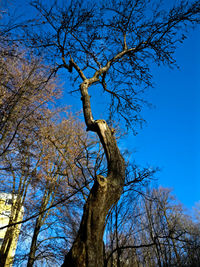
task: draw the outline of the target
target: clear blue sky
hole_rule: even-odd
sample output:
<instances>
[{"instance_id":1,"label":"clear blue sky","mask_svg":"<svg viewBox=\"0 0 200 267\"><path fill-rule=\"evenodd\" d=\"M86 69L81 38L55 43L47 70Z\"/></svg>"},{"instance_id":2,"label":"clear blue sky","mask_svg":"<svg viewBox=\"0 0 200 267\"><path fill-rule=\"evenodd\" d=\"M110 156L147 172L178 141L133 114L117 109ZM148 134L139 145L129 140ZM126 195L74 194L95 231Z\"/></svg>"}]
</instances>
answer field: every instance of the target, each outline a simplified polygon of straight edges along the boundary
<instances>
[{"instance_id":1,"label":"clear blue sky","mask_svg":"<svg viewBox=\"0 0 200 267\"><path fill-rule=\"evenodd\" d=\"M187 40L177 49L176 58L180 68L179 70L162 67L155 69L153 73L154 74L155 88L149 90L147 98L156 107L152 109L145 109L143 116L147 121L147 125L142 129L136 137L130 136L123 144L131 149L137 151L135 155L138 162L142 164L147 164L160 167L161 171L157 175L158 180L156 184L168 187L173 188L175 194L178 198L186 207L191 208L196 202L200 201L200 29L192 32Z\"/></svg>"}]
</instances>

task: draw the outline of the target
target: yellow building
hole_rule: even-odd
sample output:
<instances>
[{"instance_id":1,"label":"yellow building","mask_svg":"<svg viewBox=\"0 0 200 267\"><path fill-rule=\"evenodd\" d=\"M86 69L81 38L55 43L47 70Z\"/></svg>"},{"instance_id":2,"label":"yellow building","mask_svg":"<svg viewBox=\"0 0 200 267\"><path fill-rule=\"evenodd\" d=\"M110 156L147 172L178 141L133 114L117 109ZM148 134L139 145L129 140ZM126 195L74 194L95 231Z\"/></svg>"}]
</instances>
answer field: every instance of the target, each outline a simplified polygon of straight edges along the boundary
<instances>
[{"instance_id":1,"label":"yellow building","mask_svg":"<svg viewBox=\"0 0 200 267\"><path fill-rule=\"evenodd\" d=\"M11 211L15 213L14 209L14 205L17 197L16 194L13 198L12 194L4 193L0 193L0 227L2 227L8 225L11 214ZM12 240L5 266L7 267L11 267L13 262L19 234L20 230L20 224L19 224L15 226L14 234ZM5 228L0 230L0 250L6 233L6 232L8 228ZM22 208L19 213L19 215L17 221L21 221L23 217L23 208Z\"/></svg>"}]
</instances>

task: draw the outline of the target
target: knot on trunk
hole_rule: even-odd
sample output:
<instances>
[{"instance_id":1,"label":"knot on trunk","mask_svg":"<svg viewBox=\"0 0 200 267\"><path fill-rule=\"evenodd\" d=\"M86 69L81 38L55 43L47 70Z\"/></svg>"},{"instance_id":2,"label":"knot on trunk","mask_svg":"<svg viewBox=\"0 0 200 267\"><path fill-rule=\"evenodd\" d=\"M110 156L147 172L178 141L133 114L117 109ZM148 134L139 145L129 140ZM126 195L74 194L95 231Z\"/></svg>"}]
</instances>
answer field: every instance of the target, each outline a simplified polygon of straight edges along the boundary
<instances>
[{"instance_id":1,"label":"knot on trunk","mask_svg":"<svg viewBox=\"0 0 200 267\"><path fill-rule=\"evenodd\" d=\"M97 175L97 178L96 176L98 184L105 190L107 189L107 180L104 176L100 175Z\"/></svg>"}]
</instances>

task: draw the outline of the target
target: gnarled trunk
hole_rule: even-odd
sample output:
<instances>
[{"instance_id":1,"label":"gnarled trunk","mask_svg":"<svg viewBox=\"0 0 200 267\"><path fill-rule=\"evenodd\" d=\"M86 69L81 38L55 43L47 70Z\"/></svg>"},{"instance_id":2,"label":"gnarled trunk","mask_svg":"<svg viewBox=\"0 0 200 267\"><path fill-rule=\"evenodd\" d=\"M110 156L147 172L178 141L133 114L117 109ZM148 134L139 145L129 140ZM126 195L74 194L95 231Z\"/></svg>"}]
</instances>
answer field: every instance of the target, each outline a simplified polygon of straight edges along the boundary
<instances>
[{"instance_id":1,"label":"gnarled trunk","mask_svg":"<svg viewBox=\"0 0 200 267\"><path fill-rule=\"evenodd\" d=\"M111 207L116 204L120 197L123 189L125 174L125 167L124 160L118 148L115 138L105 120L93 120L90 105L90 98L87 90L89 85L88 81L82 82L81 88L83 107L86 124L88 129L97 133L103 146L107 158L108 172L107 177L104 177L98 174L97 176L86 203L84 207L83 215L79 231L71 249L66 256L62 267L68 266L73 267L77 266L84 267L99 267L104 266L103 237L105 226L105 219Z\"/></svg>"}]
</instances>

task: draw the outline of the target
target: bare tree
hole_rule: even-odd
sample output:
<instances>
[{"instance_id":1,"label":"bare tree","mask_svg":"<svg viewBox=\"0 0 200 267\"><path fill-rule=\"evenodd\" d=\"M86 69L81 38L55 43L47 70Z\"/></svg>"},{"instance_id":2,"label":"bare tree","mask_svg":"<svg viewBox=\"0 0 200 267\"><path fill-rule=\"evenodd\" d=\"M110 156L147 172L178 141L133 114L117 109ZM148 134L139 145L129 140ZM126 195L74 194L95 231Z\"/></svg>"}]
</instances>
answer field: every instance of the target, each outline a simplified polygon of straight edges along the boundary
<instances>
[{"instance_id":1,"label":"bare tree","mask_svg":"<svg viewBox=\"0 0 200 267\"><path fill-rule=\"evenodd\" d=\"M187 214L185 209L171 192L170 188L164 188L160 187L157 189L149 189L138 197L132 198L133 192L129 192L126 198L130 198L128 202L124 204L126 201L123 196L118 203L116 208L112 212L109 218L105 238L106 242L105 246L106 256L105 266L118 266L122 267L129 266L178 266L199 266L199 237L198 222Z\"/></svg>"},{"instance_id":2,"label":"bare tree","mask_svg":"<svg viewBox=\"0 0 200 267\"><path fill-rule=\"evenodd\" d=\"M11 145L14 139L18 137L22 139L24 129L32 131L37 112L38 122L41 112L42 114L44 106L58 94L58 90L55 86L54 80L48 80L49 78L47 70L44 65L42 66L37 59L28 60L25 53L17 53L11 56L5 55L0 57L1 74L0 95L0 157L8 151L12 149Z\"/></svg>"},{"instance_id":3,"label":"bare tree","mask_svg":"<svg viewBox=\"0 0 200 267\"><path fill-rule=\"evenodd\" d=\"M54 81L48 81L48 77L45 70L37 60L28 60L23 53L14 57L10 57L6 55L0 57L1 65L1 75L2 77L0 87L1 96L0 99L0 124L1 132L0 136L1 172L0 176L1 182L1 191L11 192L13 197L13 207L9 221L9 226L19 220L21 210L24 203L29 185L31 181L31 174L33 161L37 161L34 155L37 137L36 133L44 120L44 116L48 116L48 110L47 105L57 94ZM0 252L0 261L2 265L6 262L14 237L14 233L17 226L12 226L7 229ZM7 178L5 182L5 175Z\"/></svg>"}]
</instances>

